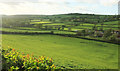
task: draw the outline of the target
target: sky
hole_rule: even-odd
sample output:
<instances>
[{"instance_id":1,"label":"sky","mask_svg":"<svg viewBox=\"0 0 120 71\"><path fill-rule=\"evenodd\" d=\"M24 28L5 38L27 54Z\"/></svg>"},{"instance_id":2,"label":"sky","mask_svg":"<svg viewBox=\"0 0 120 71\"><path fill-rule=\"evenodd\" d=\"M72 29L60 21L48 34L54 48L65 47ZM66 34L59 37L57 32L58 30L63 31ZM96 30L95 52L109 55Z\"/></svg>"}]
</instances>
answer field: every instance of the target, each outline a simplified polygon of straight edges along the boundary
<instances>
[{"instance_id":1,"label":"sky","mask_svg":"<svg viewBox=\"0 0 120 71\"><path fill-rule=\"evenodd\" d=\"M114 15L118 14L118 4L119 0L0 0L0 14L10 15L23 14L32 14L47 15L60 14L75 13L91 14L95 14L110 15Z\"/></svg>"}]
</instances>

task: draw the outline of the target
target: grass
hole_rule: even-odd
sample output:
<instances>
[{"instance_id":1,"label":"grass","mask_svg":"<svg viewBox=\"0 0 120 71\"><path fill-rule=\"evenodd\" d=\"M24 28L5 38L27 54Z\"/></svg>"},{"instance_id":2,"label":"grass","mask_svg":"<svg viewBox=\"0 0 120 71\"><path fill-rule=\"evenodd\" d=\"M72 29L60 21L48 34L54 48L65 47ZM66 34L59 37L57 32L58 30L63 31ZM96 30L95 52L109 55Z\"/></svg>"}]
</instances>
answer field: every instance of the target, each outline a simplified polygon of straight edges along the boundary
<instances>
[{"instance_id":1,"label":"grass","mask_svg":"<svg viewBox=\"0 0 120 71\"><path fill-rule=\"evenodd\" d=\"M118 21L113 21L111 22L104 22L104 24L109 24L107 25L114 24L118 25Z\"/></svg>"},{"instance_id":2,"label":"grass","mask_svg":"<svg viewBox=\"0 0 120 71\"><path fill-rule=\"evenodd\" d=\"M36 28L32 28L26 27L16 27L16 29L25 30L36 30Z\"/></svg>"},{"instance_id":3,"label":"grass","mask_svg":"<svg viewBox=\"0 0 120 71\"><path fill-rule=\"evenodd\" d=\"M62 23L52 23L50 24L43 24L43 26L52 26L61 25L65 25Z\"/></svg>"},{"instance_id":4,"label":"grass","mask_svg":"<svg viewBox=\"0 0 120 71\"><path fill-rule=\"evenodd\" d=\"M111 29L112 28L114 30L118 30L118 28L119 30L118 25L103 25L103 29L106 30L107 29ZM85 25L81 26L82 25L78 26L75 26L71 28L78 29L92 29L93 27L94 26L88 25L89 26ZM102 27L100 26L102 25L97 25L98 28Z\"/></svg>"},{"instance_id":5,"label":"grass","mask_svg":"<svg viewBox=\"0 0 120 71\"><path fill-rule=\"evenodd\" d=\"M2 31L13 32L31 32L29 33L33 32L44 33L51 33L49 32L54 31L55 34L77 34L74 32L65 31L57 30L43 30L35 28L31 28L23 27L24 28L20 27L15 29L11 28L2 28ZM78 29L73 29L72 31L76 30L80 30Z\"/></svg>"},{"instance_id":6,"label":"grass","mask_svg":"<svg viewBox=\"0 0 120 71\"><path fill-rule=\"evenodd\" d=\"M78 29L92 29L92 26L80 26L82 25L78 26L73 27L73 28Z\"/></svg>"},{"instance_id":7,"label":"grass","mask_svg":"<svg viewBox=\"0 0 120 71\"><path fill-rule=\"evenodd\" d=\"M48 33L52 31L49 30L42 30L33 28L32 30L26 29L22 30L24 29L15 28L17 29L7 28L2 28L2 31L13 32L34 32L45 33L43 32L47 33L48 31Z\"/></svg>"},{"instance_id":8,"label":"grass","mask_svg":"<svg viewBox=\"0 0 120 71\"><path fill-rule=\"evenodd\" d=\"M68 68L80 69L81 68L94 69L92 68L101 69L105 69L103 68L110 69L117 69L118 67L118 45L107 43L92 41L81 39L69 37L66 37L54 35L7 35L3 34L2 37L2 43L3 47L5 47L9 46L14 48L18 50L27 54L31 54L33 53L36 57L41 56L43 55L48 56L53 58L55 62L55 65L62 66Z\"/></svg>"},{"instance_id":9,"label":"grass","mask_svg":"<svg viewBox=\"0 0 120 71\"><path fill-rule=\"evenodd\" d=\"M104 30L112 28L114 30L118 30L118 21L114 21L110 22L104 22L103 28ZM72 22L59 23L55 23L47 22L33 22L35 21L31 22L31 24L41 24L42 23L44 27L45 26L47 26L45 25L50 26L62 25L69 24L73 24L75 22L70 23ZM72 27L72 29L93 29L91 28L95 25L93 24L87 23L83 23L83 25L81 24L82 25ZM97 23L97 27L100 28L101 26L100 22L98 25ZM52 24L49 24L50 23ZM78 22L78 24L79 24L79 23ZM65 28L65 30L66 30L66 29Z\"/></svg>"},{"instance_id":10,"label":"grass","mask_svg":"<svg viewBox=\"0 0 120 71\"><path fill-rule=\"evenodd\" d=\"M86 23L88 24L83 24L83 26L94 26L94 24L90 24ZM82 25L82 24L81 23L81 25Z\"/></svg>"},{"instance_id":11,"label":"grass","mask_svg":"<svg viewBox=\"0 0 120 71\"><path fill-rule=\"evenodd\" d=\"M114 30L118 30L118 21L114 21L110 22L104 22L103 28L104 30L112 28ZM85 23L82 25L82 24L78 26L75 26L72 28L77 29L93 29L91 28L95 25L93 24ZM101 26L101 24L98 24L96 25L99 29Z\"/></svg>"},{"instance_id":12,"label":"grass","mask_svg":"<svg viewBox=\"0 0 120 71\"><path fill-rule=\"evenodd\" d=\"M65 31L54 30L54 33L57 34L77 34L75 32L71 32Z\"/></svg>"},{"instance_id":13,"label":"grass","mask_svg":"<svg viewBox=\"0 0 120 71\"><path fill-rule=\"evenodd\" d=\"M52 22L30 22L30 24L47 24Z\"/></svg>"}]
</instances>

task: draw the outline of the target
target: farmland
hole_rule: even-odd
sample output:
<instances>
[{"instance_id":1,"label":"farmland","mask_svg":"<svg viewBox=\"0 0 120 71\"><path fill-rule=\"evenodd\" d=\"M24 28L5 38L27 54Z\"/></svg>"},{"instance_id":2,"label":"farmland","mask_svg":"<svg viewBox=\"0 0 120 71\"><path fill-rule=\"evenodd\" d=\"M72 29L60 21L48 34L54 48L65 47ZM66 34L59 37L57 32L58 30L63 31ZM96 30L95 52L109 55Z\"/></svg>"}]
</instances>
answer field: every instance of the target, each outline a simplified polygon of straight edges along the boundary
<instances>
[{"instance_id":1,"label":"farmland","mask_svg":"<svg viewBox=\"0 0 120 71\"><path fill-rule=\"evenodd\" d=\"M69 69L75 68L74 69L82 68L83 70L84 68L91 69L95 68L98 69L108 69L106 68L113 69L117 69L118 53L118 45L107 43L92 41L81 39L66 37L51 35L2 35L3 41L2 43L3 47L7 47L9 46L14 48L20 51L25 53L26 54L32 54L32 53L37 57L42 55L52 57L54 59L55 63L55 65L62 66Z\"/></svg>"},{"instance_id":2,"label":"farmland","mask_svg":"<svg viewBox=\"0 0 120 71\"><path fill-rule=\"evenodd\" d=\"M2 29L0 31L2 31L3 32L2 37L2 47L5 48L9 47L14 48L22 53L29 54L34 54L37 59L40 56L44 56L48 57L53 58L54 62L55 65L64 69L117 69L118 67L118 49L120 38L120 32L118 20L119 20L117 15L103 15L85 14L72 13L70 14L50 15L13 15L9 16L5 15L3 17Z\"/></svg>"}]
</instances>

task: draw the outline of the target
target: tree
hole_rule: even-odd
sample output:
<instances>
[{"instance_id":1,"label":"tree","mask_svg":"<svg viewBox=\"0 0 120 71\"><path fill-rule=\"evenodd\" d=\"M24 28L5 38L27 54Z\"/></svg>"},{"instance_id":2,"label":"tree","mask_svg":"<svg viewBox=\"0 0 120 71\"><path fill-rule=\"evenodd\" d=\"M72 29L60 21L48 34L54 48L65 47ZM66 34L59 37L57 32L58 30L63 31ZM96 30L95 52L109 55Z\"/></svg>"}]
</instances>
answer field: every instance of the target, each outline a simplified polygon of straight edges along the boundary
<instances>
[{"instance_id":1,"label":"tree","mask_svg":"<svg viewBox=\"0 0 120 71\"><path fill-rule=\"evenodd\" d=\"M95 31L93 30L89 30L88 34L89 34L90 37L94 37L94 35Z\"/></svg>"},{"instance_id":2,"label":"tree","mask_svg":"<svg viewBox=\"0 0 120 71\"><path fill-rule=\"evenodd\" d=\"M85 29L81 31L82 35L85 37L86 32Z\"/></svg>"},{"instance_id":3,"label":"tree","mask_svg":"<svg viewBox=\"0 0 120 71\"><path fill-rule=\"evenodd\" d=\"M106 39L112 35L112 29L107 29L109 30L105 30L103 35L103 39L104 38Z\"/></svg>"},{"instance_id":4,"label":"tree","mask_svg":"<svg viewBox=\"0 0 120 71\"><path fill-rule=\"evenodd\" d=\"M48 28L48 26L45 26L46 31Z\"/></svg>"},{"instance_id":5,"label":"tree","mask_svg":"<svg viewBox=\"0 0 120 71\"><path fill-rule=\"evenodd\" d=\"M103 25L105 24L101 23L100 31L103 31Z\"/></svg>"},{"instance_id":6,"label":"tree","mask_svg":"<svg viewBox=\"0 0 120 71\"><path fill-rule=\"evenodd\" d=\"M62 25L62 30L64 30L65 26L66 25Z\"/></svg>"},{"instance_id":7,"label":"tree","mask_svg":"<svg viewBox=\"0 0 120 71\"><path fill-rule=\"evenodd\" d=\"M58 29L59 31L61 27L58 27Z\"/></svg>"},{"instance_id":8,"label":"tree","mask_svg":"<svg viewBox=\"0 0 120 71\"><path fill-rule=\"evenodd\" d=\"M54 34L54 31L51 31L51 34Z\"/></svg>"},{"instance_id":9,"label":"tree","mask_svg":"<svg viewBox=\"0 0 120 71\"><path fill-rule=\"evenodd\" d=\"M100 31L96 31L95 35L97 36L95 37L102 37L103 35L104 34Z\"/></svg>"},{"instance_id":10,"label":"tree","mask_svg":"<svg viewBox=\"0 0 120 71\"><path fill-rule=\"evenodd\" d=\"M111 41L115 42L117 39L117 34L114 34L110 36L109 39Z\"/></svg>"},{"instance_id":11,"label":"tree","mask_svg":"<svg viewBox=\"0 0 120 71\"><path fill-rule=\"evenodd\" d=\"M79 36L83 35L81 33L81 31L77 31L77 35Z\"/></svg>"},{"instance_id":12,"label":"tree","mask_svg":"<svg viewBox=\"0 0 120 71\"><path fill-rule=\"evenodd\" d=\"M35 27L39 29L42 29L42 24L36 24Z\"/></svg>"}]
</instances>

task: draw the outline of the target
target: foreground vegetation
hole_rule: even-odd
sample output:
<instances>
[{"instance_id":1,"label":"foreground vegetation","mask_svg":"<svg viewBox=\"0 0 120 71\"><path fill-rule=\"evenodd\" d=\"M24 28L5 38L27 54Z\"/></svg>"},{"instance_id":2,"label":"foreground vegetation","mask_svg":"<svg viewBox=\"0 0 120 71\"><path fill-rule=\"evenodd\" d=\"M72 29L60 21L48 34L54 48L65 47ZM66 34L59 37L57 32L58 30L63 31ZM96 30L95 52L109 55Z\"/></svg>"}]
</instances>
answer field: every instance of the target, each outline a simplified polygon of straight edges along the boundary
<instances>
[{"instance_id":1,"label":"foreground vegetation","mask_svg":"<svg viewBox=\"0 0 120 71\"><path fill-rule=\"evenodd\" d=\"M109 69L117 69L118 67L118 45L114 44L107 43L94 41L81 39L77 38L68 37L53 35L13 35L11 34L7 35L3 34L2 36L3 42L2 40L3 47L7 47L9 46L13 47L19 51L24 52L26 54L32 54L32 52L37 59L38 57L42 55L52 57L54 60L54 64L62 68L75 69Z\"/></svg>"},{"instance_id":2,"label":"foreground vegetation","mask_svg":"<svg viewBox=\"0 0 120 71\"><path fill-rule=\"evenodd\" d=\"M2 70L7 71L8 70L9 71L13 71L17 70L18 71L18 70L22 71L31 70L47 70L60 69L60 68L55 66L53 63L53 59L48 57L43 56L39 56L39 58L36 58L32 55L28 55L30 54L25 55L24 53L20 54L20 52L19 52L14 49L9 48L7 49L2 49L2 62L3 62L2 66Z\"/></svg>"}]
</instances>

